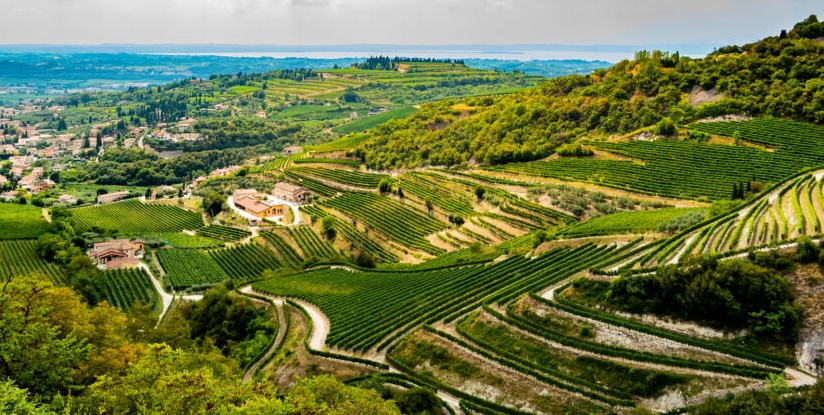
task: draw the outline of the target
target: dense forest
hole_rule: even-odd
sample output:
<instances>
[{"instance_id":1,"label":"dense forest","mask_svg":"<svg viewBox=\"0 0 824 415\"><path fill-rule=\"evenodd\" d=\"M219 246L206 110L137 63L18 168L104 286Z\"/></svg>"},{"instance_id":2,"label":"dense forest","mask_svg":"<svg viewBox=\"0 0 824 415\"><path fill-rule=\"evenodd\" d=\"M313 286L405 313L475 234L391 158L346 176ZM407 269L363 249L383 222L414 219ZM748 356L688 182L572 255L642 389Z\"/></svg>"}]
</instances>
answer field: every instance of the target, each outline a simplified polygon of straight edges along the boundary
<instances>
[{"instance_id":1,"label":"dense forest","mask_svg":"<svg viewBox=\"0 0 824 415\"><path fill-rule=\"evenodd\" d=\"M824 62L823 43L818 39L822 25L814 15L787 33L742 46L723 47L702 59L692 59L658 51L637 53L634 60L625 60L608 69L598 70L587 76L575 75L553 79L533 89L503 97L470 98L462 102L442 102L425 105L413 118L383 124L357 151L371 169L386 169L427 165L459 165L469 163L495 164L538 159L551 155L557 147L582 136L622 134L655 125L666 118L679 125L701 118L740 113L787 118L816 123L824 123L824 85L820 78ZM718 92L720 100L692 106L686 98L694 88Z\"/></svg>"}]
</instances>

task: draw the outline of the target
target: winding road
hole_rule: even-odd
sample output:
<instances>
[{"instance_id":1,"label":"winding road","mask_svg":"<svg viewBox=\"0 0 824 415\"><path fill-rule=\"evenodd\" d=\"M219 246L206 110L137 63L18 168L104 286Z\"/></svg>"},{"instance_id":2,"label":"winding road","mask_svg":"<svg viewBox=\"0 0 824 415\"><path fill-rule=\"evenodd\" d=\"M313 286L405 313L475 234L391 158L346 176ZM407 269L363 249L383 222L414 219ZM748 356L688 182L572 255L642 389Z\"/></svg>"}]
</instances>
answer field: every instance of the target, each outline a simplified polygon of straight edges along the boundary
<instances>
[{"instance_id":1,"label":"winding road","mask_svg":"<svg viewBox=\"0 0 824 415\"><path fill-rule=\"evenodd\" d=\"M273 311L276 315L278 319L277 334L275 340L267 351L248 369L243 378L244 383L249 382L260 367L272 354L276 352L286 334L286 330L285 329L287 324L285 314L283 311L283 301L273 301L275 308ZM256 299L253 298L254 301L261 301Z\"/></svg>"},{"instance_id":2,"label":"winding road","mask_svg":"<svg viewBox=\"0 0 824 415\"><path fill-rule=\"evenodd\" d=\"M289 299L298 304L306 310L312 320L312 333L310 334L309 345L311 349L318 350L326 349L325 342L330 330L330 324L328 318L316 306L301 300ZM253 290L251 284L241 288L240 291L247 294L254 294L269 299L273 301L282 303L285 299L281 297L277 297L259 292Z\"/></svg>"}]
</instances>

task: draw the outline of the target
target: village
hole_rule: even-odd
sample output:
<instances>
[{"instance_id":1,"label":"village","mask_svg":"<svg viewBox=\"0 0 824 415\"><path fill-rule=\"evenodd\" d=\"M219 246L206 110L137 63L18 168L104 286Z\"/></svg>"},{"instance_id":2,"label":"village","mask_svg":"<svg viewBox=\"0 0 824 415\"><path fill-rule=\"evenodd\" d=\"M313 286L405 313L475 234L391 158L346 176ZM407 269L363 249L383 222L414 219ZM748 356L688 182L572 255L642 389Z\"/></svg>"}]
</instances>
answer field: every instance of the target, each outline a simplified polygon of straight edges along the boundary
<instances>
[{"instance_id":1,"label":"village","mask_svg":"<svg viewBox=\"0 0 824 415\"><path fill-rule=\"evenodd\" d=\"M182 116L176 123L158 123L154 128L136 127L129 130L124 134L112 134L110 126L117 124L119 120L92 124L87 131L74 127L69 129L62 120L58 121L63 133L51 128L39 128L20 119L24 114L50 112L56 120L65 107L56 105L44 106L40 100L22 102L16 107L0 107L0 200L8 202L27 196L35 196L55 185L60 173L87 162L96 160L110 148L139 148L162 158L170 158L182 155L182 150L157 151L143 141L150 138L158 142L180 143L186 141L192 142L201 139L201 134L192 131L197 119ZM97 203L106 203L123 199L123 194L98 195ZM68 206L77 204L77 197L70 195L61 195L57 203ZM215 173L220 176L237 170L233 168Z\"/></svg>"}]
</instances>

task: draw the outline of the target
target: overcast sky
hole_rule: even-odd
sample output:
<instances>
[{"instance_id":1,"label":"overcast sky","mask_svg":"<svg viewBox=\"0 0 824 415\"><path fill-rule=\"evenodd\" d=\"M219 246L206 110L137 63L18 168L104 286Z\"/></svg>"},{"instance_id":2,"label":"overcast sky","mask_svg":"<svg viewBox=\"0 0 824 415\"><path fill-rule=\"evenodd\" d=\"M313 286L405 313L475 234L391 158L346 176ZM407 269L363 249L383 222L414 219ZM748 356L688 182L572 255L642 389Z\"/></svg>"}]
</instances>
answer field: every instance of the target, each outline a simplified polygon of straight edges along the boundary
<instances>
[{"instance_id":1,"label":"overcast sky","mask_svg":"<svg viewBox=\"0 0 824 415\"><path fill-rule=\"evenodd\" d=\"M688 43L741 44L775 34L814 13L824 18L824 0L0 0L0 44L80 44L125 43L149 44L166 43L188 44L195 43L296 45L324 45L362 43L383 44L633 44L683 44Z\"/></svg>"}]
</instances>

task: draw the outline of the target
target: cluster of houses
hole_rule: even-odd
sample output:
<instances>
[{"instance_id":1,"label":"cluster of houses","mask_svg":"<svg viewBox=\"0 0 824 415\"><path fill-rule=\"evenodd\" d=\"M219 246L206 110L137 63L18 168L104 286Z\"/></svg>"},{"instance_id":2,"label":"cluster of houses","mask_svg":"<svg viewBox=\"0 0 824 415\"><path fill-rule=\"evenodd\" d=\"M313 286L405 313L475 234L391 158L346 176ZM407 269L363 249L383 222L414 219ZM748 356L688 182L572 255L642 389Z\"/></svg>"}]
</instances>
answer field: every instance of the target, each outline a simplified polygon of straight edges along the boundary
<instances>
[{"instance_id":1,"label":"cluster of houses","mask_svg":"<svg viewBox=\"0 0 824 415\"><path fill-rule=\"evenodd\" d=\"M94 261L98 268L108 270L112 270L138 267L139 261L143 256L145 252L145 245L144 241L140 240L131 241L127 239L118 239L103 242L95 243L92 248L88 253L89 257Z\"/></svg>"},{"instance_id":2,"label":"cluster of houses","mask_svg":"<svg viewBox=\"0 0 824 415\"><path fill-rule=\"evenodd\" d=\"M279 201L300 205L307 202L310 195L309 191L299 186L283 182L278 182L270 194L276 199L272 200L267 195L263 194L254 189L238 189L233 192L233 203L236 208L242 211L250 214L258 218L263 218L273 216L282 216L289 207Z\"/></svg>"}]
</instances>

